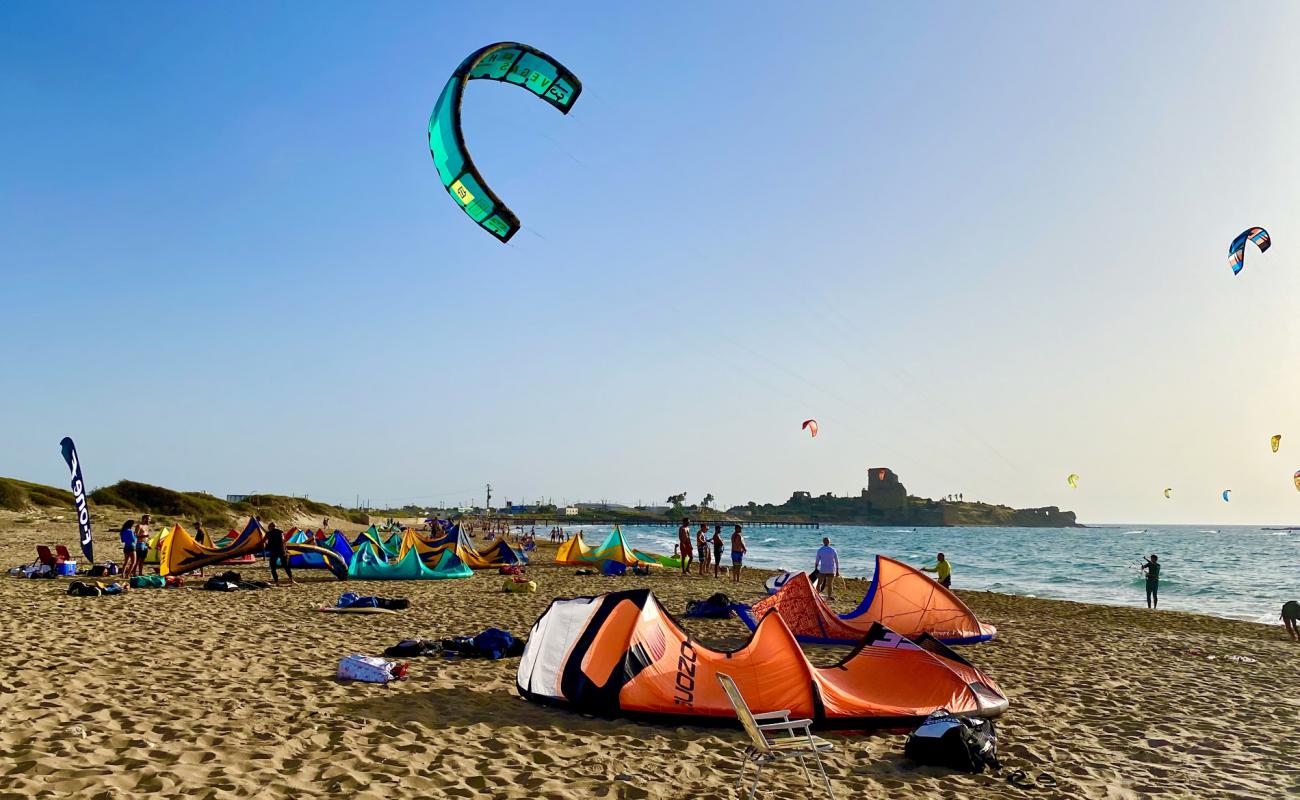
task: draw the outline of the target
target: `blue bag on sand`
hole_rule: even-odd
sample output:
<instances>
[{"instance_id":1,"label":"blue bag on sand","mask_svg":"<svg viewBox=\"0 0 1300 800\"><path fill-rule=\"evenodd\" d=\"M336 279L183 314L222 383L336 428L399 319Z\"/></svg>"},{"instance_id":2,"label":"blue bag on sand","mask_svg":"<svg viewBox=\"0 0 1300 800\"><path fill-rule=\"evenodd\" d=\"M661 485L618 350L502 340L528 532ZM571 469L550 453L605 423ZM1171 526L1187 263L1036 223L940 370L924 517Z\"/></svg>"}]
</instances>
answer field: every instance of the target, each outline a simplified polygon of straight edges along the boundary
<instances>
[{"instance_id":1,"label":"blue bag on sand","mask_svg":"<svg viewBox=\"0 0 1300 800\"><path fill-rule=\"evenodd\" d=\"M627 569L626 565L621 562L610 560L606 560L601 570L605 576L621 576L625 574Z\"/></svg>"},{"instance_id":2,"label":"blue bag on sand","mask_svg":"<svg viewBox=\"0 0 1300 800\"><path fill-rule=\"evenodd\" d=\"M338 608L349 608L378 607L377 597L365 597L349 592L340 596L337 605Z\"/></svg>"}]
</instances>

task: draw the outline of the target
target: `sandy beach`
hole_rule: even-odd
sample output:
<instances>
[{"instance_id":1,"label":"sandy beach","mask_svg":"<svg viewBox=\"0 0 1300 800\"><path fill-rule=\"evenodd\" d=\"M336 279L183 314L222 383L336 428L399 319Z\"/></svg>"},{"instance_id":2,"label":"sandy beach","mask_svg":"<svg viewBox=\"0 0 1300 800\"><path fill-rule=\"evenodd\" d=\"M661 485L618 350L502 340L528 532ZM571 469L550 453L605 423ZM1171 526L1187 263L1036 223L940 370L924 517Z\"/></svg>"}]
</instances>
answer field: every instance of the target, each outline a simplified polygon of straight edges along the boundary
<instances>
[{"instance_id":1,"label":"sandy beach","mask_svg":"<svg viewBox=\"0 0 1300 800\"><path fill-rule=\"evenodd\" d=\"M497 661L416 660L407 681L386 686L336 683L336 661L348 653L376 654L402 639L475 634L490 624L523 635L552 599L649 584L671 612L681 613L687 600L721 590L747 602L759 598L763 573L751 572L739 589L727 582L668 574L642 578L577 577L572 569L548 564L551 552L544 543L528 572L541 586L536 595L502 594L500 576L482 573L467 581L351 583L347 590L408 598L412 608L396 615L326 615L310 609L334 601L344 587L318 570L301 573L302 585L224 595L191 589L133 591L121 597L76 598L65 595L67 581L2 580L4 652L0 680L7 720L0 738L0 797L258 797L732 798L740 730L676 727L595 718L529 704L515 692L516 658ZM829 733L837 748L828 765L839 797L1274 797L1300 790L1300 708L1299 645L1284 641L1281 628L1186 614L1106 607L965 591L962 598L1001 632L996 640L961 652L996 678L1011 698L1011 709L998 721L1004 773L971 776L912 766L902 758L902 735ZM0 513L0 552L7 567L31 561L37 542L74 544L68 525L38 514ZM687 621L684 626L708 645L734 647L747 638L743 625L734 620ZM778 768L766 797L803 796L802 778L795 769ZM865 593L865 581L848 581L836 602L845 611ZM1005 779L1011 769L1023 769L1038 785L1019 789ZM842 651L810 647L815 661L830 662ZM108 532L121 515L109 513L97 528ZM268 578L261 565L241 570L248 577Z\"/></svg>"}]
</instances>

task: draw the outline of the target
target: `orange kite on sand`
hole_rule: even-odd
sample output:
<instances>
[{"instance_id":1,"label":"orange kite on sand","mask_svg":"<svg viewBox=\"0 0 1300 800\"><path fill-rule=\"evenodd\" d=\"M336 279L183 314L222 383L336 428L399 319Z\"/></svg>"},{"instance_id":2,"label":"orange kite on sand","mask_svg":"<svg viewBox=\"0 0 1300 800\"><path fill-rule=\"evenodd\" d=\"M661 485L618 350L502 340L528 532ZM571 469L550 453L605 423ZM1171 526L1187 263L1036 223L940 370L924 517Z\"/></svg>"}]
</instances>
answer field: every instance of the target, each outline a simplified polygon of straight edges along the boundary
<instances>
[{"instance_id":1,"label":"orange kite on sand","mask_svg":"<svg viewBox=\"0 0 1300 800\"><path fill-rule=\"evenodd\" d=\"M996 636L996 628L980 622L972 611L952 592L911 566L885 556L877 555L875 576L864 599L854 611L840 617L829 607L813 587L806 574L800 573L789 578L777 593L756 603L747 610L737 609L738 616L753 630L770 611L777 611L800 641L819 644L856 644L877 622L902 635L913 639L925 633L947 644L965 644L985 641Z\"/></svg>"},{"instance_id":2,"label":"orange kite on sand","mask_svg":"<svg viewBox=\"0 0 1300 800\"><path fill-rule=\"evenodd\" d=\"M811 719L818 727L848 729L911 725L940 708L965 716L995 716L1007 708L1007 699L993 680L931 637L912 642L877 624L849 656L831 667L813 667L779 614L766 615L744 647L728 652L711 651L688 635L662 608L648 588L589 597L555 600L533 625L517 673L517 690L528 700L604 716L632 715L697 724L708 720L735 722L735 713L716 677L720 671L730 675L754 710L787 710L795 718Z\"/></svg>"}]
</instances>

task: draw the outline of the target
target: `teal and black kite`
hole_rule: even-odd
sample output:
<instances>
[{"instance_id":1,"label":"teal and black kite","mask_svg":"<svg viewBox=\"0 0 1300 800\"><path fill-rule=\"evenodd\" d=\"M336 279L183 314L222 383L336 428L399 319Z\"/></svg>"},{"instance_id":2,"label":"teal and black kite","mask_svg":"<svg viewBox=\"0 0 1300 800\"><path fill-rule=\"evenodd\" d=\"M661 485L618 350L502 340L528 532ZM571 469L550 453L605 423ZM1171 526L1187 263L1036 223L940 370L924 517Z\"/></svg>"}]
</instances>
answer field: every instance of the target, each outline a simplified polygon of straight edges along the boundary
<instances>
[{"instance_id":1,"label":"teal and black kite","mask_svg":"<svg viewBox=\"0 0 1300 800\"><path fill-rule=\"evenodd\" d=\"M478 224L503 242L507 242L520 227L519 219L486 184L467 151L461 129L460 110L465 85L471 80L484 79L515 84L530 91L566 115L581 94L581 82L564 66L548 55L528 45L512 42L501 42L483 47L466 58L454 72L437 101L429 122L429 148L442 183L456 203Z\"/></svg>"}]
</instances>

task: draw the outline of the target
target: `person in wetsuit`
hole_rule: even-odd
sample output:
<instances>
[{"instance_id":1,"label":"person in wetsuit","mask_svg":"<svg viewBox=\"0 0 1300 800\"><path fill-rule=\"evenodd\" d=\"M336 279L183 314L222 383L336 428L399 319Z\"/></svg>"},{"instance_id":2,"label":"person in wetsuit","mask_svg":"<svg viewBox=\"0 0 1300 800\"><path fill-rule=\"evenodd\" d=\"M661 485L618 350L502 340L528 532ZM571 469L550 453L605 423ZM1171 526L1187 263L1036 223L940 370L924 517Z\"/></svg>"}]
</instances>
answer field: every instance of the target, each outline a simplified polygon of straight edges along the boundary
<instances>
[{"instance_id":1,"label":"person in wetsuit","mask_svg":"<svg viewBox=\"0 0 1300 800\"><path fill-rule=\"evenodd\" d=\"M1159 579L1161 567L1156 554L1151 554L1147 560L1141 565L1140 569L1146 576L1146 598L1148 609L1158 608L1158 593Z\"/></svg>"},{"instance_id":2,"label":"person in wetsuit","mask_svg":"<svg viewBox=\"0 0 1300 800\"><path fill-rule=\"evenodd\" d=\"M277 563L284 571L290 584L296 583L292 575L285 545L284 534L273 521L266 532L266 550L268 554L269 566L274 583L279 584L279 579L277 571Z\"/></svg>"}]
</instances>

